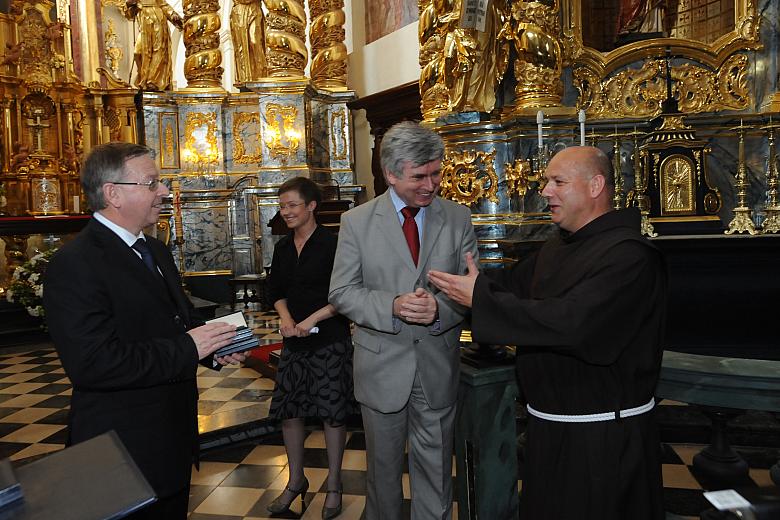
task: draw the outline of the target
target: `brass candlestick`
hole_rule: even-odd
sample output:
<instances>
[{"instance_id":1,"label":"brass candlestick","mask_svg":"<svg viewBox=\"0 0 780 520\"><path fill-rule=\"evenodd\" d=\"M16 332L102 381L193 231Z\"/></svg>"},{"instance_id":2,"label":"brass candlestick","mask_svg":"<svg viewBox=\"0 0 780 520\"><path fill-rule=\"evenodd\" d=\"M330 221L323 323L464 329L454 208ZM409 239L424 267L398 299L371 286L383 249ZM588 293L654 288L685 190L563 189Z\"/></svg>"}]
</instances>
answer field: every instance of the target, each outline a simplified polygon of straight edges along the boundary
<instances>
[{"instance_id":1,"label":"brass candlestick","mask_svg":"<svg viewBox=\"0 0 780 520\"><path fill-rule=\"evenodd\" d=\"M613 162L614 184L613 207L617 210L623 208L624 190L624 183L622 175L620 149L621 151L621 145L620 136L617 132L617 128L615 128L615 134L608 136L614 139L613 148Z\"/></svg>"},{"instance_id":2,"label":"brass candlestick","mask_svg":"<svg viewBox=\"0 0 780 520\"><path fill-rule=\"evenodd\" d=\"M767 198L764 206L765 218L762 229L762 233L767 234L780 232L780 189L779 191L780 181L777 166L777 159L775 151L774 130L780 126L776 124L773 125L770 117L770 124L765 128L768 132L769 158L766 175L767 189Z\"/></svg>"},{"instance_id":3,"label":"brass candlestick","mask_svg":"<svg viewBox=\"0 0 780 520\"><path fill-rule=\"evenodd\" d=\"M748 206L747 198L749 184L747 178L747 169L745 164L744 151L744 135L746 130L741 121L740 126L732 129L737 131L739 135L739 142L738 165L736 177L736 182L737 206L733 209L734 217L729 224L725 234L741 233L746 232L752 235L757 234L752 218L752 211Z\"/></svg>"},{"instance_id":4,"label":"brass candlestick","mask_svg":"<svg viewBox=\"0 0 780 520\"><path fill-rule=\"evenodd\" d=\"M639 138L642 134L635 129L634 131L626 136L633 138L633 152L632 156L634 176L635 182L632 201L634 206L639 208L641 214L640 231L642 235L652 237L657 237L658 235L649 219L649 200L645 192L647 188L647 179L644 174L645 170L642 166L642 154L639 147Z\"/></svg>"}]
</instances>

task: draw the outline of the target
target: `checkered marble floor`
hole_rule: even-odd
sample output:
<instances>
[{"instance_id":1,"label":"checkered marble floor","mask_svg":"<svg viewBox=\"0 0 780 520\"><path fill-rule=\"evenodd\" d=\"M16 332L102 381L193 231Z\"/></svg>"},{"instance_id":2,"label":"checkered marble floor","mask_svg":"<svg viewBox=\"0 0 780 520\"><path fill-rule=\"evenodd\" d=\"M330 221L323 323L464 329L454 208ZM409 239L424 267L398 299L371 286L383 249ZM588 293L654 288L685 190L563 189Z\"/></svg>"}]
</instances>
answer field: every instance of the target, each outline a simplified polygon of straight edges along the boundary
<instances>
[{"instance_id":1,"label":"checkered marble floor","mask_svg":"<svg viewBox=\"0 0 780 520\"><path fill-rule=\"evenodd\" d=\"M0 457L9 457L17 464L23 464L45 454L63 448L66 437L65 427L71 391L70 384L51 345L37 345L26 351L0 355ZM264 508L283 490L288 475L283 444L277 433L205 452L199 471L193 470L190 504L192 520L252 520L269 518ZM198 370L199 406L199 424L202 434L266 418L274 382L247 368L227 367L218 372L203 368ZM691 467L693 456L704 446L693 444L664 444L663 467L665 506L671 518L695 519L708 506L700 491L710 488L706 480L697 476ZM365 505L365 464L364 437L358 429L349 432L343 467L344 512L340 518L345 520L358 519ZM304 511L298 499L289 518L318 518L325 496L327 460L322 432L314 429L306 439L305 473L310 483ZM741 486L770 486L769 469L780 455L780 450L737 448L750 465L750 474ZM275 316L269 313L248 312L248 322L264 345L280 341ZM404 474L404 493L407 511L409 492L408 474ZM671 407L680 404L664 401L660 407Z\"/></svg>"}]
</instances>

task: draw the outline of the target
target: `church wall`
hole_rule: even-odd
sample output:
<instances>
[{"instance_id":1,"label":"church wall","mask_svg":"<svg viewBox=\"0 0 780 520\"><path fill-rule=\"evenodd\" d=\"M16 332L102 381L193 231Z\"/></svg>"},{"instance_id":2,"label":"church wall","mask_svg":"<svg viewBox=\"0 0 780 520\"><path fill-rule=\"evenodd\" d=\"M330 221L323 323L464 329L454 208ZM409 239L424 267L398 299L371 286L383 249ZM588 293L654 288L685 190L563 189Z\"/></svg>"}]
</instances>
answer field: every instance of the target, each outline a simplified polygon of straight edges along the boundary
<instances>
[{"instance_id":1,"label":"church wall","mask_svg":"<svg viewBox=\"0 0 780 520\"><path fill-rule=\"evenodd\" d=\"M382 92L419 79L420 69L418 56L419 46L417 33L418 23L412 23L377 40L366 45L365 28L365 3L372 0L353 0L347 18L351 21L353 49L349 56L348 67L348 85L361 97ZM373 197L373 179L371 171L371 151L374 144L364 110L353 111L355 140L355 170L358 183L366 185L369 197Z\"/></svg>"}]
</instances>

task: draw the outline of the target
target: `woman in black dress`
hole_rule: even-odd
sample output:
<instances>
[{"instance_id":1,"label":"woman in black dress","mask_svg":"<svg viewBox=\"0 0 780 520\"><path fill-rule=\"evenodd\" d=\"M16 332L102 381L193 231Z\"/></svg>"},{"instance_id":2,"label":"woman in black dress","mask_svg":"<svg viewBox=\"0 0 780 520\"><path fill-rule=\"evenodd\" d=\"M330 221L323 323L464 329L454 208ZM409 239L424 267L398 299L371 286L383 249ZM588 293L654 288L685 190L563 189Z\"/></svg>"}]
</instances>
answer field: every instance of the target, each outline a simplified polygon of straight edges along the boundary
<instances>
[{"instance_id":1,"label":"woman in black dress","mask_svg":"<svg viewBox=\"0 0 780 520\"><path fill-rule=\"evenodd\" d=\"M299 494L303 503L309 485L303 470L304 438L304 421L306 417L315 417L323 421L329 468L326 498L322 513L322 519L334 518L341 513L341 467L346 435L345 419L358 411L353 395L352 366L352 346L348 321L327 302L330 277L338 239L324 227L316 223L314 212L321 200L321 191L318 185L309 179L299 177L286 181L279 189L280 213L292 232L276 243L269 280L271 300L280 317L283 345L270 412L271 417L282 420L282 431L289 464L289 478L286 488L268 507L269 512L276 514L288 511L291 503Z\"/></svg>"}]
</instances>

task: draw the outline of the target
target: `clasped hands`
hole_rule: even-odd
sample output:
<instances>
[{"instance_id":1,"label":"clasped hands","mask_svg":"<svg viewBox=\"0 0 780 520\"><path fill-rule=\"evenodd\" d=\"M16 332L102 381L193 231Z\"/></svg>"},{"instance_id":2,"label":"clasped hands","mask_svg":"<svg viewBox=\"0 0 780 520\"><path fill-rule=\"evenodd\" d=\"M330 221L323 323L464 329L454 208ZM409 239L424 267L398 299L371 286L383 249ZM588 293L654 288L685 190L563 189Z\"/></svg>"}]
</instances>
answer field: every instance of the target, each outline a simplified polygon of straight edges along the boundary
<instances>
[{"instance_id":1,"label":"clasped hands","mask_svg":"<svg viewBox=\"0 0 780 520\"><path fill-rule=\"evenodd\" d=\"M280 332L283 337L308 337L311 333L311 329L317 325L317 322L313 320L309 317L297 323L291 319L280 318Z\"/></svg>"},{"instance_id":2,"label":"clasped hands","mask_svg":"<svg viewBox=\"0 0 780 520\"><path fill-rule=\"evenodd\" d=\"M435 321L438 310L438 305L434 296L428 291L422 288L418 288L413 292L402 294L396 297L393 302L393 315L408 323L415 324L429 325Z\"/></svg>"},{"instance_id":3,"label":"clasped hands","mask_svg":"<svg viewBox=\"0 0 780 520\"><path fill-rule=\"evenodd\" d=\"M471 253L465 253L465 259L468 271L466 275L458 275L434 270L428 271L428 280L435 286L445 294L453 301L467 307L472 307L472 299L476 279L479 273L478 269Z\"/></svg>"}]
</instances>

